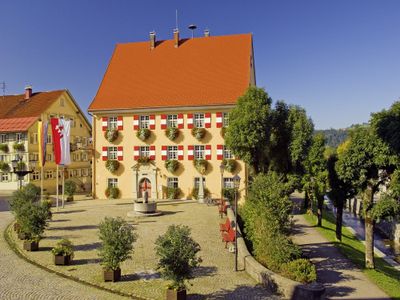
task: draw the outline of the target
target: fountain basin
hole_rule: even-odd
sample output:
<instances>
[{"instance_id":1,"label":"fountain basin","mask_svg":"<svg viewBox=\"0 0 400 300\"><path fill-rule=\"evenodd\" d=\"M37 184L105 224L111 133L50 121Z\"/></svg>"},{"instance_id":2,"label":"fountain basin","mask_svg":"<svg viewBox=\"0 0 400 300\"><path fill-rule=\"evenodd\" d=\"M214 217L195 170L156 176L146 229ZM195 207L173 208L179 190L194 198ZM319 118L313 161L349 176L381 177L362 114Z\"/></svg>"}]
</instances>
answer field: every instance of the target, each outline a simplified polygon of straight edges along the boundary
<instances>
[{"instance_id":1,"label":"fountain basin","mask_svg":"<svg viewBox=\"0 0 400 300\"><path fill-rule=\"evenodd\" d=\"M127 216L130 217L145 216L143 217L152 216L157 216L162 214L162 212L161 211L157 211L157 203L154 201L145 202L141 201L134 201L134 210L127 213Z\"/></svg>"}]
</instances>

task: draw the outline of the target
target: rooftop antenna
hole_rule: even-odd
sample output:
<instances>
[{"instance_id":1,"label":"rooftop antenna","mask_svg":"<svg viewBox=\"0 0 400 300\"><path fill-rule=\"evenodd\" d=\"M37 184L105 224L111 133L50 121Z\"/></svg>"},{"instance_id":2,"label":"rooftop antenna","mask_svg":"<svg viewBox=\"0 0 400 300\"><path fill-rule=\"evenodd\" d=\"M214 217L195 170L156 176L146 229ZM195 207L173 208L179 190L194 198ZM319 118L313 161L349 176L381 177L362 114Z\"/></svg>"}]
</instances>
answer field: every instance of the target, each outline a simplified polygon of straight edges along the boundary
<instances>
[{"instance_id":1,"label":"rooftop antenna","mask_svg":"<svg viewBox=\"0 0 400 300\"><path fill-rule=\"evenodd\" d=\"M178 11L176 8L176 27L174 28L178 29Z\"/></svg>"},{"instance_id":2,"label":"rooftop antenna","mask_svg":"<svg viewBox=\"0 0 400 300\"><path fill-rule=\"evenodd\" d=\"M6 85L5 81L1 82L0 83L1 88L3 91L3 101L5 99L5 95Z\"/></svg>"},{"instance_id":3,"label":"rooftop antenna","mask_svg":"<svg viewBox=\"0 0 400 300\"><path fill-rule=\"evenodd\" d=\"M194 30L197 29L197 26L193 24L192 24L188 26L188 29L192 31L191 39L192 38L193 40L194 36Z\"/></svg>"}]
</instances>

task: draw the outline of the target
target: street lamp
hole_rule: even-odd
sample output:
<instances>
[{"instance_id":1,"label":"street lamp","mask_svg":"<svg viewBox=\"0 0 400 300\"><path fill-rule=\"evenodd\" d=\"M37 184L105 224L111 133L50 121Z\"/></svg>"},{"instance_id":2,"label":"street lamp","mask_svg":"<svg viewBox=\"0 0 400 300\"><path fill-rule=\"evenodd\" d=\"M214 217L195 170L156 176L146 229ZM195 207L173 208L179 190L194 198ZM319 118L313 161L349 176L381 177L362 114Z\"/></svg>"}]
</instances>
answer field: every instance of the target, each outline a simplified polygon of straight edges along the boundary
<instances>
[{"instance_id":1,"label":"street lamp","mask_svg":"<svg viewBox=\"0 0 400 300\"><path fill-rule=\"evenodd\" d=\"M33 173L37 162L36 160L30 160L28 166L29 170L26 170L26 167L23 162L23 158L22 155L17 155L15 160L11 161L13 169L13 173L16 174L19 181L20 182L19 187L21 190L22 186L22 181L24 177L28 174Z\"/></svg>"},{"instance_id":2,"label":"street lamp","mask_svg":"<svg viewBox=\"0 0 400 300\"><path fill-rule=\"evenodd\" d=\"M238 249L237 245L238 231L237 216L237 212L238 192L240 184L240 180L241 180L240 176L236 174L233 178L234 185L235 189L235 204L234 208L235 218L235 271L238 271Z\"/></svg>"},{"instance_id":3,"label":"street lamp","mask_svg":"<svg viewBox=\"0 0 400 300\"><path fill-rule=\"evenodd\" d=\"M223 205L223 201L224 197L223 192L224 185L223 176L225 168L225 166L222 162L220 166L219 169L220 167L221 179L221 205Z\"/></svg>"}]
</instances>

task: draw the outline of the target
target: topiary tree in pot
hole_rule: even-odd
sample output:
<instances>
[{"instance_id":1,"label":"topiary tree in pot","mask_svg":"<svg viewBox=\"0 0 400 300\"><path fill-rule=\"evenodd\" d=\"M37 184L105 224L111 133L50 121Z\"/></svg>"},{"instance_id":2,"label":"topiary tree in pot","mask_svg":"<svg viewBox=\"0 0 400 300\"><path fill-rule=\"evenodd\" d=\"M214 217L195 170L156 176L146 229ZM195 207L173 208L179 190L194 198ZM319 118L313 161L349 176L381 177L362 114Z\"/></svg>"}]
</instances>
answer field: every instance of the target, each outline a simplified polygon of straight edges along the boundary
<instances>
[{"instance_id":1,"label":"topiary tree in pot","mask_svg":"<svg viewBox=\"0 0 400 300\"><path fill-rule=\"evenodd\" d=\"M118 188L116 187L107 187L106 191L105 192L106 197L110 199L117 199L119 196L120 192Z\"/></svg>"},{"instance_id":2,"label":"topiary tree in pot","mask_svg":"<svg viewBox=\"0 0 400 300\"><path fill-rule=\"evenodd\" d=\"M207 129L203 128L194 127L191 132L194 137L199 141L201 141L204 137L205 136L207 131L205 130Z\"/></svg>"},{"instance_id":3,"label":"topiary tree in pot","mask_svg":"<svg viewBox=\"0 0 400 300\"><path fill-rule=\"evenodd\" d=\"M113 142L118 138L119 134L118 130L116 129L109 129L105 131L104 136L107 141L112 142Z\"/></svg>"},{"instance_id":4,"label":"topiary tree in pot","mask_svg":"<svg viewBox=\"0 0 400 300\"><path fill-rule=\"evenodd\" d=\"M69 265L74 255L73 245L71 241L67 239L61 239L52 250L51 250L54 256L54 261L55 265Z\"/></svg>"},{"instance_id":5,"label":"topiary tree in pot","mask_svg":"<svg viewBox=\"0 0 400 300\"><path fill-rule=\"evenodd\" d=\"M140 140L144 141L148 139L150 137L151 133L151 131L147 128L142 128L137 131L137 136Z\"/></svg>"},{"instance_id":6,"label":"topiary tree in pot","mask_svg":"<svg viewBox=\"0 0 400 300\"><path fill-rule=\"evenodd\" d=\"M165 130L165 134L168 138L169 139L172 141L174 141L179 135L179 129L175 127L170 127Z\"/></svg>"},{"instance_id":7,"label":"topiary tree in pot","mask_svg":"<svg viewBox=\"0 0 400 300\"><path fill-rule=\"evenodd\" d=\"M133 232L133 228L124 220L120 217L115 218L107 217L99 224L99 237L101 241L101 246L99 251L99 255L102 260L101 264L104 269L104 281L110 281L114 282L120 280L121 274L120 264L124 261L130 258L133 251L133 243L137 240L137 235Z\"/></svg>"},{"instance_id":8,"label":"topiary tree in pot","mask_svg":"<svg viewBox=\"0 0 400 300\"><path fill-rule=\"evenodd\" d=\"M174 173L179 167L179 162L178 160L170 159L165 161L165 167L169 172Z\"/></svg>"},{"instance_id":9,"label":"topiary tree in pot","mask_svg":"<svg viewBox=\"0 0 400 300\"><path fill-rule=\"evenodd\" d=\"M11 169L8 163L1 161L0 162L0 171L6 173L10 172Z\"/></svg>"},{"instance_id":10,"label":"topiary tree in pot","mask_svg":"<svg viewBox=\"0 0 400 300\"><path fill-rule=\"evenodd\" d=\"M75 191L76 193L77 186L75 182L71 180L67 180L65 183L64 190L65 195L67 195L67 201L73 201L74 198L73 198Z\"/></svg>"},{"instance_id":11,"label":"topiary tree in pot","mask_svg":"<svg viewBox=\"0 0 400 300\"><path fill-rule=\"evenodd\" d=\"M188 226L180 225L170 225L165 234L158 237L155 243L155 248L156 254L159 258L157 269L161 271L161 276L165 279L171 281L167 290L167 299L186 299L186 281L192 277L193 269L199 265L202 259L196 256L200 249L199 244L193 240L190 233L190 229Z\"/></svg>"},{"instance_id":12,"label":"topiary tree in pot","mask_svg":"<svg viewBox=\"0 0 400 300\"><path fill-rule=\"evenodd\" d=\"M178 199L181 193L181 189L178 187L168 187L167 189L167 193L168 199Z\"/></svg>"},{"instance_id":13,"label":"topiary tree in pot","mask_svg":"<svg viewBox=\"0 0 400 300\"><path fill-rule=\"evenodd\" d=\"M204 159L200 158L201 159L195 159L193 162L194 165L197 171L201 174L205 174L205 173L207 170L208 165L208 161Z\"/></svg>"},{"instance_id":14,"label":"topiary tree in pot","mask_svg":"<svg viewBox=\"0 0 400 300\"><path fill-rule=\"evenodd\" d=\"M231 173L232 173L236 170L237 166L237 164L236 160L232 159L224 159L222 162L222 163L225 167L225 170Z\"/></svg>"},{"instance_id":15,"label":"topiary tree in pot","mask_svg":"<svg viewBox=\"0 0 400 300\"><path fill-rule=\"evenodd\" d=\"M107 170L111 172L112 173L116 172L118 169L120 165L119 161L118 160L114 160L110 159L106 161L106 166Z\"/></svg>"}]
</instances>

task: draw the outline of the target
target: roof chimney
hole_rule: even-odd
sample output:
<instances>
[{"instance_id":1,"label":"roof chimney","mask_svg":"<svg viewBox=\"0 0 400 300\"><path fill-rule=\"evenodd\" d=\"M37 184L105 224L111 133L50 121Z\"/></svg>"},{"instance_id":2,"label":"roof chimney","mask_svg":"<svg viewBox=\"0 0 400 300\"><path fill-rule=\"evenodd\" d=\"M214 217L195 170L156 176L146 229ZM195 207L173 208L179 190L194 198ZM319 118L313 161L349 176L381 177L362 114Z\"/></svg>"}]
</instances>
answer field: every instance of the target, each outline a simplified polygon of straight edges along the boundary
<instances>
[{"instance_id":1,"label":"roof chimney","mask_svg":"<svg viewBox=\"0 0 400 300\"><path fill-rule=\"evenodd\" d=\"M204 35L205 37L209 37L210 36L210 32L209 29L205 29L204 31Z\"/></svg>"},{"instance_id":2,"label":"roof chimney","mask_svg":"<svg viewBox=\"0 0 400 300\"><path fill-rule=\"evenodd\" d=\"M150 32L150 49L154 49L155 48L156 40L156 35L155 31L151 31L153 32Z\"/></svg>"},{"instance_id":3,"label":"roof chimney","mask_svg":"<svg viewBox=\"0 0 400 300\"><path fill-rule=\"evenodd\" d=\"M32 87L33 86L29 85L25 87L25 100L29 100L32 95Z\"/></svg>"},{"instance_id":4,"label":"roof chimney","mask_svg":"<svg viewBox=\"0 0 400 300\"><path fill-rule=\"evenodd\" d=\"M178 48L179 44L179 31L177 27L176 30L175 28L173 32L174 40L174 44L175 48Z\"/></svg>"}]
</instances>

